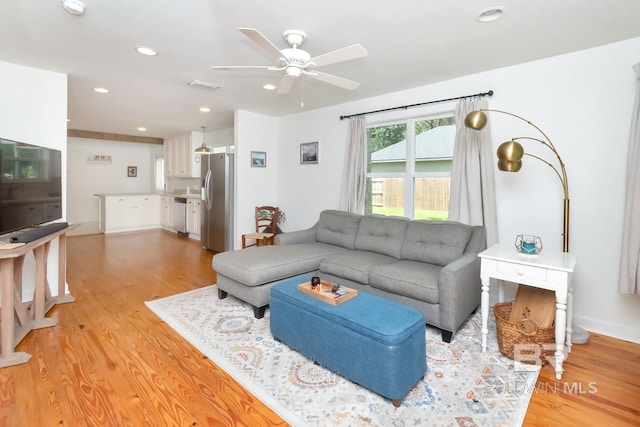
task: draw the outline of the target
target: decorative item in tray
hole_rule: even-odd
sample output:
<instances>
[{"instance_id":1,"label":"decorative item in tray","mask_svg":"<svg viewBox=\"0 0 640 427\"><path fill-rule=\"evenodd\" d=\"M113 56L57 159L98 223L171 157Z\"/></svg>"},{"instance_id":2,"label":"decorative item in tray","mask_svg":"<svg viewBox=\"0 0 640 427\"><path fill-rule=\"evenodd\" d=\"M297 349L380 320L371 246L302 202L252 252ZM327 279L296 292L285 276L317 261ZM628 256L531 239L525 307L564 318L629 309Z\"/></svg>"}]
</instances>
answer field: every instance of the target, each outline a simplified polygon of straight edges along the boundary
<instances>
[{"instance_id":1,"label":"decorative item in tray","mask_svg":"<svg viewBox=\"0 0 640 427\"><path fill-rule=\"evenodd\" d=\"M320 300L328 304L337 305L341 303L352 299L356 297L359 292L355 289L351 288L323 280L316 276L314 276L311 281L300 284L297 288L300 292L304 293Z\"/></svg>"}]
</instances>

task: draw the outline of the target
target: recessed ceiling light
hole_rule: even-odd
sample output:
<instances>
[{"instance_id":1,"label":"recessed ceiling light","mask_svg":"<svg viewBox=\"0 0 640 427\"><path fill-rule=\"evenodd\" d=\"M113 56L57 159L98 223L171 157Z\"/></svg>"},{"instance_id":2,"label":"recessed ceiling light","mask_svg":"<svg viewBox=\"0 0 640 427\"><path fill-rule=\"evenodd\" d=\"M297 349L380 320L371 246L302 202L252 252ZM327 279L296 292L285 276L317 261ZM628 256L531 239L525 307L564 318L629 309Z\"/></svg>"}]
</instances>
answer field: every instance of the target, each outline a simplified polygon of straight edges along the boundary
<instances>
[{"instance_id":1,"label":"recessed ceiling light","mask_svg":"<svg viewBox=\"0 0 640 427\"><path fill-rule=\"evenodd\" d=\"M506 9L504 6L494 6L481 10L478 14L476 18L477 21L483 23L492 22L502 18Z\"/></svg>"},{"instance_id":2,"label":"recessed ceiling light","mask_svg":"<svg viewBox=\"0 0 640 427\"><path fill-rule=\"evenodd\" d=\"M145 132L147 129L144 127L138 127L137 130L141 132Z\"/></svg>"},{"instance_id":3,"label":"recessed ceiling light","mask_svg":"<svg viewBox=\"0 0 640 427\"><path fill-rule=\"evenodd\" d=\"M100 87L96 87L95 89L94 87L94 91L100 93L105 94L109 93L109 90L105 88Z\"/></svg>"},{"instance_id":4,"label":"recessed ceiling light","mask_svg":"<svg viewBox=\"0 0 640 427\"><path fill-rule=\"evenodd\" d=\"M276 88L276 86L272 84L266 84L262 87L266 90L275 90Z\"/></svg>"},{"instance_id":5,"label":"recessed ceiling light","mask_svg":"<svg viewBox=\"0 0 640 427\"><path fill-rule=\"evenodd\" d=\"M141 47L136 47L136 52L146 56L157 56L158 54L159 53L155 50L149 47L139 46Z\"/></svg>"},{"instance_id":6,"label":"recessed ceiling light","mask_svg":"<svg viewBox=\"0 0 640 427\"><path fill-rule=\"evenodd\" d=\"M76 16L83 15L86 9L86 7L82 1L78 0L61 0L64 9L69 13Z\"/></svg>"},{"instance_id":7,"label":"recessed ceiling light","mask_svg":"<svg viewBox=\"0 0 640 427\"><path fill-rule=\"evenodd\" d=\"M210 108L206 107L201 107L199 110L199 111L204 112L210 112Z\"/></svg>"}]
</instances>

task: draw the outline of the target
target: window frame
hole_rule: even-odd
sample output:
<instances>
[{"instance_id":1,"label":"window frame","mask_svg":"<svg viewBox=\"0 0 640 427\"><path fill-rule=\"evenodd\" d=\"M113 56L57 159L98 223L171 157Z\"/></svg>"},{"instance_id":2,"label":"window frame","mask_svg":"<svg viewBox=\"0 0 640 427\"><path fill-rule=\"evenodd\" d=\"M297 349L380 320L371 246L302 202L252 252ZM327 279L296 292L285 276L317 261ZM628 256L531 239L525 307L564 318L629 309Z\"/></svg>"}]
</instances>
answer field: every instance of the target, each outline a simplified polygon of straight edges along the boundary
<instances>
[{"instance_id":1,"label":"window frame","mask_svg":"<svg viewBox=\"0 0 640 427\"><path fill-rule=\"evenodd\" d=\"M409 115L397 117L393 119L383 120L367 123L365 126L365 135L368 135L369 129L374 128L404 124L406 127L406 163L404 172L365 172L365 180L372 180L376 178L400 178L404 179L404 216L413 219L415 215L415 191L416 185L415 180L418 178L452 178L452 171L446 172L416 172L416 136L415 131L417 122L434 120L452 117L455 119L455 111L452 109L442 109L442 110L416 115ZM368 163L370 157L368 136L366 142L366 158ZM371 194L372 210L373 208L373 194Z\"/></svg>"}]
</instances>

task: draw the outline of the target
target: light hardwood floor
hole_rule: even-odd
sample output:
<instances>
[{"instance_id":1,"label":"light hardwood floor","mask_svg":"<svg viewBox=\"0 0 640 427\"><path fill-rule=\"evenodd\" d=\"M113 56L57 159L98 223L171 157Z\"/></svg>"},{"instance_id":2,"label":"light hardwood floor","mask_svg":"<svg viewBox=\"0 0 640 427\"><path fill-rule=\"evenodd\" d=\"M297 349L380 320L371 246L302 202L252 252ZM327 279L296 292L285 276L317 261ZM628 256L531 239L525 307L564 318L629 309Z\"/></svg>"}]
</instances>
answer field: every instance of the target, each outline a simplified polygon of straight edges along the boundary
<instances>
[{"instance_id":1,"label":"light hardwood floor","mask_svg":"<svg viewBox=\"0 0 640 427\"><path fill-rule=\"evenodd\" d=\"M216 277L211 268L212 253L202 250L197 243L160 230L144 232L70 237L68 241L68 283L76 302L55 306L48 314L59 321L55 327L32 331L16 348L33 355L29 363L0 369L0 426L15 427L30 426L283 426L284 422L160 320L144 305L145 301L175 294L215 283ZM640 426L640 345L593 334L590 344L575 347L565 366L567 370L562 381L556 381L551 368L542 371L525 420L525 426L585 425L592 426Z\"/></svg>"}]
</instances>

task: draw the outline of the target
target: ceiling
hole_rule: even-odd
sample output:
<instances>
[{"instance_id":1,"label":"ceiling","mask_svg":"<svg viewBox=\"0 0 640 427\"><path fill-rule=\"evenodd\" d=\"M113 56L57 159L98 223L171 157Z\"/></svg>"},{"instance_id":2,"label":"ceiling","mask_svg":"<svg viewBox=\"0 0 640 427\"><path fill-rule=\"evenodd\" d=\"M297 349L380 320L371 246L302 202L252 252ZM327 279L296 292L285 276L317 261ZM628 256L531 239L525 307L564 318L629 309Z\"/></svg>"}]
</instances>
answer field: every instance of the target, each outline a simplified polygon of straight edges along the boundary
<instances>
[{"instance_id":1,"label":"ceiling","mask_svg":"<svg viewBox=\"0 0 640 427\"><path fill-rule=\"evenodd\" d=\"M87 10L81 17L66 13L59 0L1 0L0 5L0 61L24 65L68 74L68 129L162 138L184 131L233 127L233 110L242 109L268 115L279 116L365 98L640 36L640 0L538 0L534 1L434 0L408 0L393 3L387 0L326 0L316 2L285 0L83 0ZM319 70L362 83L353 91L341 89L316 80L305 79L302 86L298 83L287 96L261 88L268 82L278 86L282 73L264 70L212 71L211 65L276 65L265 52L236 28L242 27L256 28L279 48L289 47L281 35L288 28L307 32L302 48L314 56L360 42L369 56L323 67ZM506 5L504 17L488 24L475 21L481 11L494 5ZM153 47L160 55L148 58L135 52L137 46ZM219 89L195 87L187 83L195 79L220 85ZM99 94L92 90L96 87L106 87L111 93ZM198 111L203 105L212 109L207 113Z\"/></svg>"}]
</instances>

